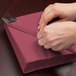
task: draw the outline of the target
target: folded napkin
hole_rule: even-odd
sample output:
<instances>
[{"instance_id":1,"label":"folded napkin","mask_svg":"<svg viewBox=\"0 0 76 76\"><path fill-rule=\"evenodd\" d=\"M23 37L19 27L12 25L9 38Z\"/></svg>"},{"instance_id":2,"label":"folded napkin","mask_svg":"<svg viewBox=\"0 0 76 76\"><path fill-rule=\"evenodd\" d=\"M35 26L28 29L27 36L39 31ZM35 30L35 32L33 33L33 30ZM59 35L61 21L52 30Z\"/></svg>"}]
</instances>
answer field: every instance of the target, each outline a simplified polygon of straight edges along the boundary
<instances>
[{"instance_id":1,"label":"folded napkin","mask_svg":"<svg viewBox=\"0 0 76 76\"><path fill-rule=\"evenodd\" d=\"M42 47L38 45L37 41L37 37L36 36L38 31L37 26L38 28L38 23L40 19L40 17L42 13L43 12L36 12L38 13L29 14L31 15L26 15L18 17L16 18L21 22L16 22L8 24L5 24L5 29L9 39L13 48L15 53L20 65L23 72L23 73L27 73L37 70L41 69L55 66L71 62L76 60L76 45L72 47L68 50L66 50L59 52L55 52L51 50L52 49L47 50Z\"/></svg>"}]
</instances>

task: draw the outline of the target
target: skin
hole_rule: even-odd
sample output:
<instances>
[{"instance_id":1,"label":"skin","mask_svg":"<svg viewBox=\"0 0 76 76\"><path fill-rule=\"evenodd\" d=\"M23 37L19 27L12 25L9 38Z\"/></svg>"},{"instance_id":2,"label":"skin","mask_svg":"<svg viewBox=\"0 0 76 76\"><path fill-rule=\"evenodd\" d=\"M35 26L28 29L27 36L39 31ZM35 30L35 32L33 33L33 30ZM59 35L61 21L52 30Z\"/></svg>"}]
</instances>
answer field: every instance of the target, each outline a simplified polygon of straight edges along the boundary
<instances>
[{"instance_id":1,"label":"skin","mask_svg":"<svg viewBox=\"0 0 76 76\"><path fill-rule=\"evenodd\" d=\"M67 49L73 45L75 45L76 43L76 22L74 22L76 19L76 3L70 3L66 4L60 3L54 3L56 4L52 4L47 7L44 11L41 17L39 24L40 24L38 28L39 30L40 28L40 30L37 35L38 40L38 44L41 46L42 46L47 49L51 49L50 48L55 51L59 51ZM47 26L46 26L48 22L52 20L54 18L55 18L58 17L61 19L59 21L51 23Z\"/></svg>"}]
</instances>

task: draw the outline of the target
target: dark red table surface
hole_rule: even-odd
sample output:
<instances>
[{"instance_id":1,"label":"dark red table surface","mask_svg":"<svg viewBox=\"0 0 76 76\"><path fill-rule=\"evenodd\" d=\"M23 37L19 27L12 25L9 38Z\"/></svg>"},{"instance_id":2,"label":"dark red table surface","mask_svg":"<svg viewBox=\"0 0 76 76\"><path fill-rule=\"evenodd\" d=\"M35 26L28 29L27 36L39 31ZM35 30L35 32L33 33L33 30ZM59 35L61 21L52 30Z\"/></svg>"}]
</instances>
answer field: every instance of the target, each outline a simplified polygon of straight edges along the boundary
<instances>
[{"instance_id":1,"label":"dark red table surface","mask_svg":"<svg viewBox=\"0 0 76 76\"><path fill-rule=\"evenodd\" d=\"M64 65L59 66L45 69L36 71L28 74L23 74L20 67L14 52L9 40L3 27L3 25L0 25L0 76L76 76L76 67L75 63L76 64L75 62ZM35 12L42 11L45 7L51 3L58 2L75 2L76 0L21 0L15 5L15 9L14 7L11 13L13 13L11 14L15 16L19 16ZM2 15L7 9L14 0L0 0L0 18Z\"/></svg>"}]
</instances>

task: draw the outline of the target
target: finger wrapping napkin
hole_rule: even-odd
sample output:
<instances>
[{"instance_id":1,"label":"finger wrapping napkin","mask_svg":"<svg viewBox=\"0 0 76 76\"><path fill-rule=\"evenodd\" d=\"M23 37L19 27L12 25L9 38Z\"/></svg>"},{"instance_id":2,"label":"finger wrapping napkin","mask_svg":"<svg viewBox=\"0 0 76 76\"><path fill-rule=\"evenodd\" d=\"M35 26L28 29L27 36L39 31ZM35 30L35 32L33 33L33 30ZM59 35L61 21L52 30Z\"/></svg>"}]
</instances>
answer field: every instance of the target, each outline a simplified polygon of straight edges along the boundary
<instances>
[{"instance_id":1,"label":"finger wrapping napkin","mask_svg":"<svg viewBox=\"0 0 76 76\"><path fill-rule=\"evenodd\" d=\"M21 22L16 22L8 24L5 24L5 29L9 39L11 43L15 53L20 65L23 72L23 73L27 73L37 70L45 68L47 68L63 64L71 62L76 60L76 46L74 46L68 50L66 50L59 52L55 52L51 50L52 49L47 50L42 47L38 45L37 40L37 39L36 35L38 31L38 28L37 30L39 20L42 13L43 12L36 12L38 13L29 14L31 15L26 15L19 17L16 18ZM70 50L72 51L69 51Z\"/></svg>"}]
</instances>

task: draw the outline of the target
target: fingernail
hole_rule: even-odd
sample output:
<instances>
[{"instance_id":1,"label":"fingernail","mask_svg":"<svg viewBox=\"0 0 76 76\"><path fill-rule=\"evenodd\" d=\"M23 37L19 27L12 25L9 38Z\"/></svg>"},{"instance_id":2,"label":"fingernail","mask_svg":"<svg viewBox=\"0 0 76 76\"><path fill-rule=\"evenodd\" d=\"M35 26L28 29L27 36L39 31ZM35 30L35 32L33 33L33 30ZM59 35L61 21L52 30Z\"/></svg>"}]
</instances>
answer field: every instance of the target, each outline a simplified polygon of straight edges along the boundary
<instances>
[{"instance_id":1,"label":"fingernail","mask_svg":"<svg viewBox=\"0 0 76 76\"><path fill-rule=\"evenodd\" d=\"M38 28L39 30L39 27Z\"/></svg>"},{"instance_id":2,"label":"fingernail","mask_svg":"<svg viewBox=\"0 0 76 76\"><path fill-rule=\"evenodd\" d=\"M38 26L38 29L40 29L40 26Z\"/></svg>"}]
</instances>

